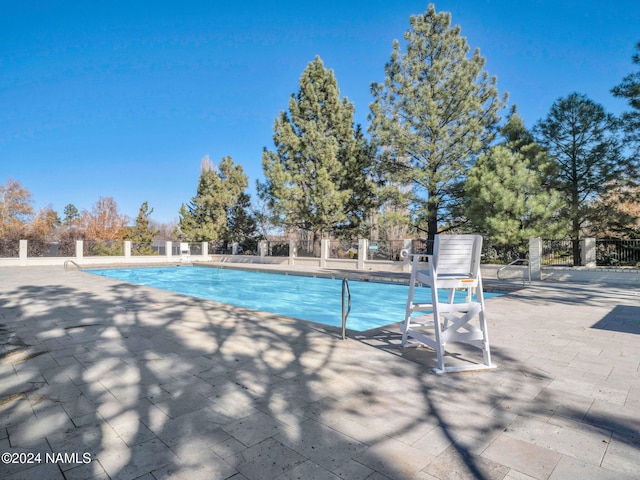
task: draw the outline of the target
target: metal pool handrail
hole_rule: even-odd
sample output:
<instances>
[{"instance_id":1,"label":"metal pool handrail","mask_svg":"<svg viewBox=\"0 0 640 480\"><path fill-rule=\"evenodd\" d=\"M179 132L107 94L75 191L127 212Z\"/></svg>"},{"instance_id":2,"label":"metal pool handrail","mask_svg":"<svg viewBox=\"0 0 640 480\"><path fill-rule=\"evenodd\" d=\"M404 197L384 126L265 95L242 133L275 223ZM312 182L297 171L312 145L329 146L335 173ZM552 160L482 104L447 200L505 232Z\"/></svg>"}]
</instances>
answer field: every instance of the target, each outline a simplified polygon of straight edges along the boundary
<instances>
[{"instance_id":1,"label":"metal pool handrail","mask_svg":"<svg viewBox=\"0 0 640 480\"><path fill-rule=\"evenodd\" d=\"M530 287L531 285L531 265L529 259L524 258L520 258L499 269L496 274L497 278L501 280L500 273L501 272L509 267L513 266L518 263L522 262L526 262L526 264L528 267L528 283ZM525 279L524 275L522 279L523 283L523 287L525 284Z\"/></svg>"},{"instance_id":2,"label":"metal pool handrail","mask_svg":"<svg viewBox=\"0 0 640 480\"><path fill-rule=\"evenodd\" d=\"M351 297L348 279L344 277L342 284L342 339L345 340L346 338L346 325L347 319L351 309ZM345 303L348 305L345 311Z\"/></svg>"},{"instance_id":3,"label":"metal pool handrail","mask_svg":"<svg viewBox=\"0 0 640 480\"><path fill-rule=\"evenodd\" d=\"M68 264L72 264L76 266L78 270L82 270L82 269L75 261L71 260L65 260L64 265L64 269L67 270L68 268Z\"/></svg>"}]
</instances>

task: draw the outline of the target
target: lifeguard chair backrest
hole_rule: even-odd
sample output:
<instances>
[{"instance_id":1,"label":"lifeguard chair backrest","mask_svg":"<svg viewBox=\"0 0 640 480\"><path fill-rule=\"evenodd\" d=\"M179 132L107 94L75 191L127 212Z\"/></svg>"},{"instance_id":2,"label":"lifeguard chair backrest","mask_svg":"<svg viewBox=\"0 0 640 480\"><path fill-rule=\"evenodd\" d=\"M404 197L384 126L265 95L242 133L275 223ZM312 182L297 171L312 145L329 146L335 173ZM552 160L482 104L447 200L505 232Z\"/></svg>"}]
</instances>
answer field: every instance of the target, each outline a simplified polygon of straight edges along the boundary
<instances>
[{"instance_id":1,"label":"lifeguard chair backrest","mask_svg":"<svg viewBox=\"0 0 640 480\"><path fill-rule=\"evenodd\" d=\"M469 276L474 279L478 277L482 244L482 236L478 235L435 235L433 258L434 264L434 270L439 275L452 275Z\"/></svg>"}]
</instances>

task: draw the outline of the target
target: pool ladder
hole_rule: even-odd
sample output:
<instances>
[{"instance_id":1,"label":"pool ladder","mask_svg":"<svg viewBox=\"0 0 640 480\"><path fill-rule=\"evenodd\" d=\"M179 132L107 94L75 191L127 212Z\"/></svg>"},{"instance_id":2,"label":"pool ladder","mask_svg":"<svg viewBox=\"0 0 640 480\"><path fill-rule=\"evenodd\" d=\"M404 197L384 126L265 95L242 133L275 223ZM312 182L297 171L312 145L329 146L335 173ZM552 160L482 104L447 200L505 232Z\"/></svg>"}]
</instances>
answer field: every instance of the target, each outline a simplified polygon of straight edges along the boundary
<instances>
[{"instance_id":1,"label":"pool ladder","mask_svg":"<svg viewBox=\"0 0 640 480\"><path fill-rule=\"evenodd\" d=\"M65 260L64 265L64 269L67 270L69 264L73 264L78 270L82 270L82 269L75 261L71 260Z\"/></svg>"},{"instance_id":2,"label":"pool ladder","mask_svg":"<svg viewBox=\"0 0 640 480\"><path fill-rule=\"evenodd\" d=\"M520 265L527 265L528 281L528 285L531 286L531 264L528 258L521 258L516 260L515 260L499 269L496 273L496 277L500 280L504 280L500 277L500 273L504 270L508 269L510 267ZM527 277L523 273L522 283L523 281L523 286L526 286Z\"/></svg>"},{"instance_id":3,"label":"pool ladder","mask_svg":"<svg viewBox=\"0 0 640 480\"><path fill-rule=\"evenodd\" d=\"M346 341L346 325L347 319L351 309L351 297L348 279L344 278L342 282L342 339Z\"/></svg>"}]
</instances>

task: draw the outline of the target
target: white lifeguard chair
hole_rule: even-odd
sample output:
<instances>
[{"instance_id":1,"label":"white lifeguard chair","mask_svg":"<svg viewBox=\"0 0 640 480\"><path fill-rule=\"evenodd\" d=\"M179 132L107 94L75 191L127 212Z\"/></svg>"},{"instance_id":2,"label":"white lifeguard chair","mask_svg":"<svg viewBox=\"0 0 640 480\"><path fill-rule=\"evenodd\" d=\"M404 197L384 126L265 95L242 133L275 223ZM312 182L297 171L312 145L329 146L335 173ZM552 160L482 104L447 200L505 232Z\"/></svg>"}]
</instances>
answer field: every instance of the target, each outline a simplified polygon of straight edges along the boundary
<instances>
[{"instance_id":1,"label":"white lifeguard chair","mask_svg":"<svg viewBox=\"0 0 640 480\"><path fill-rule=\"evenodd\" d=\"M190 258L190 250L189 243L184 242L180 242L180 250L181 262L188 262Z\"/></svg>"},{"instance_id":2,"label":"white lifeguard chair","mask_svg":"<svg viewBox=\"0 0 640 480\"><path fill-rule=\"evenodd\" d=\"M402 337L402 346L418 346L425 345L436 351L438 365L434 372L442 373L495 368L491 361L480 266L482 239L481 235L435 235L433 255L414 254L410 256L412 260L412 270ZM484 362L445 367L445 348L447 344L455 342L468 344L482 350ZM414 295L418 282L431 288L431 303L414 303ZM467 294L464 303L455 303L454 296L456 289L465 289ZM438 290L448 290L448 302L443 302L438 299ZM426 312L422 315L412 317L413 312ZM478 318L478 325L470 323ZM417 341L408 343L409 337ZM427 258L427 263L419 260Z\"/></svg>"}]
</instances>

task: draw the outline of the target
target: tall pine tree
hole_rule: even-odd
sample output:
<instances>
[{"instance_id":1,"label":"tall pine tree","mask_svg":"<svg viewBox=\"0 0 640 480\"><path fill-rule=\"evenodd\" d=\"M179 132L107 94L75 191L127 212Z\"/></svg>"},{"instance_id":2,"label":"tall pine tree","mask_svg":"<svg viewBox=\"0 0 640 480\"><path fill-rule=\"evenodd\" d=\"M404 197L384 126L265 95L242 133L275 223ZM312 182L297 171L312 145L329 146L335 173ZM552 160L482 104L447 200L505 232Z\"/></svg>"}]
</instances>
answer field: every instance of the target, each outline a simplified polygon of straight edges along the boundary
<instances>
[{"instance_id":1,"label":"tall pine tree","mask_svg":"<svg viewBox=\"0 0 640 480\"><path fill-rule=\"evenodd\" d=\"M300 79L300 90L291 96L289 103L289 113L282 111L274 124L274 140L275 150L264 150L262 158L265 182L259 185L260 195L285 226L311 231L316 242L326 233L343 234L362 233L366 228L366 216L376 205L375 185L372 172L373 161L370 149L359 128L353 125L354 106L345 98L341 99L336 79L332 70L327 70L320 58L316 57L305 69Z\"/></svg>"},{"instance_id":2,"label":"tall pine tree","mask_svg":"<svg viewBox=\"0 0 640 480\"><path fill-rule=\"evenodd\" d=\"M179 236L190 241L203 241L230 240L234 232L230 232L230 226L237 222L232 219L239 216L250 217L250 212L238 213L243 209L248 210L249 196L245 193L248 183L248 179L240 165L235 165L232 158L228 156L222 158L217 169L206 155L201 164L201 171L196 194L188 205L183 204L180 210L178 229Z\"/></svg>"},{"instance_id":3,"label":"tall pine tree","mask_svg":"<svg viewBox=\"0 0 640 480\"><path fill-rule=\"evenodd\" d=\"M613 95L620 98L626 99L632 110L622 114L621 119L622 128L625 134L625 142L632 150L632 154L636 163L640 161L640 41L636 46L636 52L632 57L632 61L638 68L638 70L624 77L621 83L612 89Z\"/></svg>"},{"instance_id":4,"label":"tall pine tree","mask_svg":"<svg viewBox=\"0 0 640 480\"><path fill-rule=\"evenodd\" d=\"M64 209L63 213L64 213L63 225L67 227L73 227L80 215L80 213L76 207L72 204L67 204Z\"/></svg>"},{"instance_id":5,"label":"tall pine tree","mask_svg":"<svg viewBox=\"0 0 640 480\"><path fill-rule=\"evenodd\" d=\"M490 78L484 70L485 61L477 49L469 56L469 47L458 26L452 27L450 13L436 13L434 6L430 4L425 14L410 16L410 28L404 35L406 51L402 53L400 41L394 41L391 58L385 67L385 83L372 85L374 101L371 106L371 136L385 155L385 166L391 180L400 185L413 185L410 195L416 218L431 240L444 222L450 227L457 225L453 214L462 201L463 181L477 154L489 145L494 137L499 118L498 113L506 99L498 96L495 77Z\"/></svg>"},{"instance_id":6,"label":"tall pine tree","mask_svg":"<svg viewBox=\"0 0 640 480\"><path fill-rule=\"evenodd\" d=\"M544 150L533 142L533 137L525 128L522 119L514 112L501 130L505 141L482 154L470 171L465 186L465 213L475 230L486 234L496 246L511 247L520 246L530 237L558 238L566 233L566 222L560 221L559 214L564 203L560 193L550 187L550 179L554 173L553 164Z\"/></svg>"},{"instance_id":7,"label":"tall pine tree","mask_svg":"<svg viewBox=\"0 0 640 480\"><path fill-rule=\"evenodd\" d=\"M141 204L134 226L128 228L124 238L132 241L132 253L136 255L153 255L158 254L152 248L152 243L159 230L152 228L149 217L153 212L153 208L149 208L148 203L146 201Z\"/></svg>"},{"instance_id":8,"label":"tall pine tree","mask_svg":"<svg viewBox=\"0 0 640 480\"><path fill-rule=\"evenodd\" d=\"M579 242L584 226L597 216L598 198L606 195L608 191L619 187L633 171L631 162L621 155L621 146L617 133L617 123L615 118L606 112L602 106L582 94L572 93L566 97L558 99L552 106L548 115L535 126L534 130L537 140L548 152L555 162L557 167L556 187L563 195L565 203L563 218L570 222L569 234L573 244L573 259L575 266L580 264Z\"/></svg>"}]
</instances>

